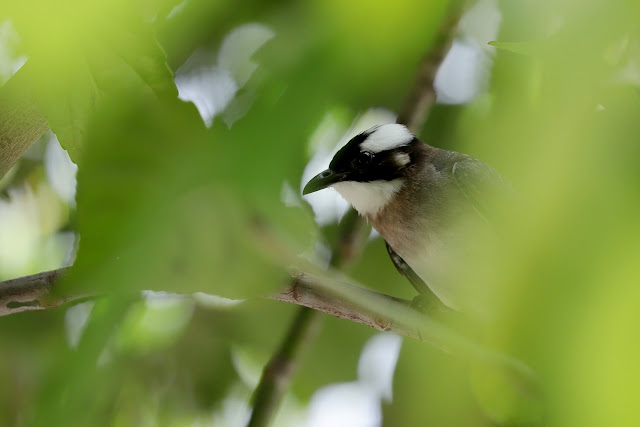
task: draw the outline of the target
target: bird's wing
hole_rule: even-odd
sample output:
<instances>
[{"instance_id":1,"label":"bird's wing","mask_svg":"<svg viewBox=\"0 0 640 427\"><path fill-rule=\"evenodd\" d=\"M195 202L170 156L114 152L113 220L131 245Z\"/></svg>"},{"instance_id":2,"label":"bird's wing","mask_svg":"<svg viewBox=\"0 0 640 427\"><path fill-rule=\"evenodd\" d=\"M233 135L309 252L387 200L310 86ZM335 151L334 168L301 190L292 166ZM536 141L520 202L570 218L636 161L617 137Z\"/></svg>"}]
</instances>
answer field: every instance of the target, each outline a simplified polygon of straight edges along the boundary
<instances>
[{"instance_id":1,"label":"bird's wing","mask_svg":"<svg viewBox=\"0 0 640 427\"><path fill-rule=\"evenodd\" d=\"M386 247L390 257L394 265L399 272L401 274L406 277L413 286L420 294L427 295L433 294L429 287L426 284L413 270L404 260L401 256L397 254L391 246L385 241Z\"/></svg>"},{"instance_id":2,"label":"bird's wing","mask_svg":"<svg viewBox=\"0 0 640 427\"><path fill-rule=\"evenodd\" d=\"M492 222L497 220L494 207L498 199L511 198L514 196L514 191L510 185L497 171L481 161L465 155L453 164L452 174L456 183L466 197L471 203L475 211L487 222Z\"/></svg>"}]
</instances>

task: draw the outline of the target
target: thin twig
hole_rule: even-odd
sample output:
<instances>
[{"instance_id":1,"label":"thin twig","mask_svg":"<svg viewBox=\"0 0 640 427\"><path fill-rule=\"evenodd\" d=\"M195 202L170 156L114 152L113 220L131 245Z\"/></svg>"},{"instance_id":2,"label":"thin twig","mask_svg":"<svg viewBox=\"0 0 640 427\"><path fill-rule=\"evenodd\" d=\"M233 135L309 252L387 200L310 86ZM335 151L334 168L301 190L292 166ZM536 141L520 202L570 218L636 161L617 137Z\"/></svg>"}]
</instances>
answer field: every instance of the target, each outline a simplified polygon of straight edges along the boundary
<instances>
[{"instance_id":1,"label":"thin twig","mask_svg":"<svg viewBox=\"0 0 640 427\"><path fill-rule=\"evenodd\" d=\"M398 115L397 122L406 125L414 134L418 135L427 119L436 99L436 93L434 85L436 74L451 46L456 36L457 26L466 6L466 0L455 0L451 6L450 10L434 40L433 47L422 59L418 67L417 74L413 86L406 99Z\"/></svg>"},{"instance_id":2,"label":"thin twig","mask_svg":"<svg viewBox=\"0 0 640 427\"><path fill-rule=\"evenodd\" d=\"M297 363L300 358L300 354L309 342L313 340L316 331L321 326L319 312L303 306L298 311L285 338L278 349L264 367L260 381L254 393L252 414L248 426L252 427L259 427L268 425L280 405L281 400L288 389L291 379L297 368Z\"/></svg>"}]
</instances>

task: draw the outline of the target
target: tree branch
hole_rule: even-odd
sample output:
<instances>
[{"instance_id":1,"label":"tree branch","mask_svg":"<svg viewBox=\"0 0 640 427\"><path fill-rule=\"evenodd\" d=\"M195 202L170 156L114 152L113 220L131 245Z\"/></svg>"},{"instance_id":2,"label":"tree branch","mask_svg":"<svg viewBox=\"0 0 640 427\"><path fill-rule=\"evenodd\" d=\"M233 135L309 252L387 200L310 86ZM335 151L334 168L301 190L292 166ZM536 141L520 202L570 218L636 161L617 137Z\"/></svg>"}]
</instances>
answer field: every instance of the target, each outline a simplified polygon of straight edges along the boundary
<instances>
[{"instance_id":1,"label":"tree branch","mask_svg":"<svg viewBox=\"0 0 640 427\"><path fill-rule=\"evenodd\" d=\"M436 99L436 93L434 85L436 74L455 38L458 24L466 6L466 0L455 0L451 6L450 10L433 42L433 47L422 59L419 65L414 83L398 115L397 122L406 125L414 134L418 135L427 119Z\"/></svg>"},{"instance_id":2,"label":"tree branch","mask_svg":"<svg viewBox=\"0 0 640 427\"><path fill-rule=\"evenodd\" d=\"M328 277L296 271L292 276L292 282L284 289L265 298L296 304L305 307L305 311L301 311L296 320L305 323L309 321L303 317L308 312L322 312L336 317L365 325L381 331L391 332L425 342L453 355L476 362L486 362L505 366L529 387L535 383L535 374L527 366L516 360L505 355L487 349L454 332L442 323L411 308L410 301L383 294ZM69 268L54 270L0 282L0 316L7 315L29 310L41 310L60 306L71 301L91 298L92 295L51 297L56 283L66 272ZM289 377L281 375L281 369L290 369L305 341L307 328L301 328L302 335L291 340L284 358L279 360L286 363L274 371L266 370L270 381L278 383L275 387L277 392L267 395L272 399L281 393L280 387L286 387Z\"/></svg>"},{"instance_id":3,"label":"tree branch","mask_svg":"<svg viewBox=\"0 0 640 427\"><path fill-rule=\"evenodd\" d=\"M288 389L290 381L296 370L298 360L307 343L313 340L315 333L321 326L319 312L312 310L306 306L302 305L295 317L285 338L278 349L272 356L263 369L260 381L254 393L252 414L247 427L259 427L268 425L280 405L280 401ZM282 301L286 300L275 296L274 299Z\"/></svg>"},{"instance_id":4,"label":"tree branch","mask_svg":"<svg viewBox=\"0 0 640 427\"><path fill-rule=\"evenodd\" d=\"M306 311L310 309L354 322L363 324L381 331L389 331L430 343L440 348L444 348L441 342L429 338L432 334L423 328L413 328L404 317L409 316L410 320L421 320L424 316L409 307L410 301L393 297L340 281L317 275L301 272L295 272L289 285L279 292L265 298L294 304L304 307ZM4 316L30 310L40 310L57 307L69 302L91 298L93 295L72 295L57 297L52 296L56 282L68 271L69 267L58 269L0 282L0 316ZM286 353L293 357L296 353L299 344L295 339ZM396 313L396 316L389 316L389 313ZM300 321L301 314L296 320Z\"/></svg>"},{"instance_id":5,"label":"tree branch","mask_svg":"<svg viewBox=\"0 0 640 427\"><path fill-rule=\"evenodd\" d=\"M300 272L294 276L292 284L279 293L273 295L268 298L302 306L340 318L363 324L378 330L392 332L418 339L418 336L408 331L401 330L394 326L391 321L382 315L367 311L362 307L337 295L331 290L333 286L339 286L355 299L361 298L360 302L374 298L379 298L397 307L408 308L410 301L394 297L342 282L333 281L310 274Z\"/></svg>"},{"instance_id":6,"label":"tree branch","mask_svg":"<svg viewBox=\"0 0 640 427\"><path fill-rule=\"evenodd\" d=\"M382 314L366 311L352 302L341 297L342 291L351 296L350 300L365 301L375 298L398 307L407 308L410 301L400 299L352 285L301 272L292 274L292 282L282 291L265 297L274 300L287 302L369 326L382 331L391 331L414 338L421 339L419 335L396 325ZM30 310L40 310L57 307L72 301L90 298L91 295L51 297L56 282L68 271L69 267L53 270L0 282L0 316L4 316Z\"/></svg>"},{"instance_id":7,"label":"tree branch","mask_svg":"<svg viewBox=\"0 0 640 427\"><path fill-rule=\"evenodd\" d=\"M67 268L62 268L53 271L49 271L0 282L0 316L3 316L24 311L39 310L58 306L72 300L82 298L80 297L59 298L50 296L52 288L55 282L66 272Z\"/></svg>"}]
</instances>

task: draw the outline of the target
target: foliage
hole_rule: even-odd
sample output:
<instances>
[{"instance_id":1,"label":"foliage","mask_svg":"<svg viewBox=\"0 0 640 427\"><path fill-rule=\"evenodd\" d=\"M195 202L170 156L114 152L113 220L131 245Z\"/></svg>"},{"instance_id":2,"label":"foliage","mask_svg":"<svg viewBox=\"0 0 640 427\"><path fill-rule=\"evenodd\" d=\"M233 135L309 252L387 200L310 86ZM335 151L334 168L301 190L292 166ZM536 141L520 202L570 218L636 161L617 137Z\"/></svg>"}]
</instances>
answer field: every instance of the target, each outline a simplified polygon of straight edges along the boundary
<instances>
[{"instance_id":1,"label":"foliage","mask_svg":"<svg viewBox=\"0 0 640 427\"><path fill-rule=\"evenodd\" d=\"M430 49L450 5L447 0L411 1L401 5L363 2L311 1L246 2L240 7L230 0L53 2L29 1L8 4L0 17L10 19L22 41L16 47L29 58L22 71L29 77L29 95L34 97L61 144L79 166L77 202L63 224L81 237L73 271L60 286L61 292L104 294L89 308L66 307L0 318L0 403L0 425L113 425L223 423L226 402L238 389L245 400L255 385L245 372L264 364L283 334L295 307L261 298L286 284L288 267L319 270L316 249L335 238L335 224L316 229L311 208L297 195L311 140L319 125L339 111L338 129L373 106L398 111L410 88L420 59ZM483 344L517 358L537 372L540 390L525 388L502 367L474 364L421 343L405 340L395 376L393 402L384 405L384 423L391 425L480 425L541 422L552 425L630 425L640 420L634 397L638 394L640 345L634 328L638 321L638 197L640 42L637 26L640 7L631 1L499 1L502 23L494 48L477 48L492 58L491 78L477 96L464 106L436 106L420 137L433 145L470 153L504 172L522 197L501 226L506 248L489 248L471 277L459 277L484 293L492 315L480 334ZM276 34L238 69L228 71L237 84L233 97L207 127L194 106L179 99L172 73L199 47L218 52L230 30L248 22L259 22ZM320 386L354 379L358 353L373 331L355 323L331 318L304 356L290 395L303 406ZM410 299L412 290L393 270L380 239L372 239L351 275L369 288ZM42 178L42 172L25 158L11 174L12 186ZM239 301L201 295L139 294L148 289L180 294L205 293Z\"/></svg>"}]
</instances>

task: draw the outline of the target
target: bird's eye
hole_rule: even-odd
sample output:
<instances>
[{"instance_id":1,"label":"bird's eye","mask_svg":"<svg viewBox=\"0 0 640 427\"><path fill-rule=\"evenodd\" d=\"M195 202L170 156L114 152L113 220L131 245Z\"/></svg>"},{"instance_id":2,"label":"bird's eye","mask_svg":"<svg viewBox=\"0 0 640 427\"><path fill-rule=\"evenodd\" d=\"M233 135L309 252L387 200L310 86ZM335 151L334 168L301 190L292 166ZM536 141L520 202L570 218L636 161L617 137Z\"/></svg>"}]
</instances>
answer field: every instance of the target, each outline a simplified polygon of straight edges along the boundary
<instances>
[{"instance_id":1,"label":"bird's eye","mask_svg":"<svg viewBox=\"0 0 640 427\"><path fill-rule=\"evenodd\" d=\"M371 163L371 162L373 158L373 153L367 151L363 151L353 160L352 165L356 168L360 169Z\"/></svg>"}]
</instances>

